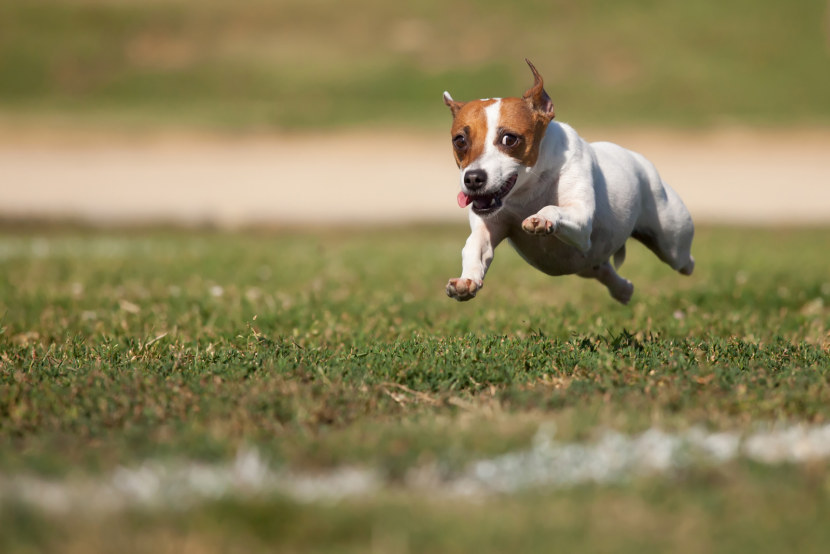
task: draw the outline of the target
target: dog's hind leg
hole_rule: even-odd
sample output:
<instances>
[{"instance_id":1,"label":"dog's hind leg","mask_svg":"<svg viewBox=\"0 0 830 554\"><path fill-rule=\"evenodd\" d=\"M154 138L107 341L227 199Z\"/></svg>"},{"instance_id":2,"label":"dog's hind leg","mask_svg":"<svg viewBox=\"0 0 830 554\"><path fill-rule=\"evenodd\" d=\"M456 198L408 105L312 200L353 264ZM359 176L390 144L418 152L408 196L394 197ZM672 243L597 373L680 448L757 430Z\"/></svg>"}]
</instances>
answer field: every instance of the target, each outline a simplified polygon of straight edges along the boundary
<instances>
[{"instance_id":1,"label":"dog's hind leg","mask_svg":"<svg viewBox=\"0 0 830 554\"><path fill-rule=\"evenodd\" d=\"M633 231L631 236L640 242L655 253L660 260L664 262L683 275L691 275L695 265L694 258L690 255L690 250L693 233L693 229L690 225L688 229L684 228L678 233L676 229L670 231L638 228Z\"/></svg>"},{"instance_id":2,"label":"dog's hind leg","mask_svg":"<svg viewBox=\"0 0 830 554\"><path fill-rule=\"evenodd\" d=\"M651 206L646 206L643 215L633 231L631 236L642 243L656 254L658 258L683 275L692 275L695 263L690 251L694 232L694 227L690 214L677 194L662 182L662 194L655 194L655 203Z\"/></svg>"},{"instance_id":3,"label":"dog's hind leg","mask_svg":"<svg viewBox=\"0 0 830 554\"><path fill-rule=\"evenodd\" d=\"M586 278L592 278L596 279L607 287L612 297L619 302L625 305L630 301L634 290L634 286L631 282L617 274L610 262L604 262L604 263L578 273L579 276Z\"/></svg>"}]
</instances>

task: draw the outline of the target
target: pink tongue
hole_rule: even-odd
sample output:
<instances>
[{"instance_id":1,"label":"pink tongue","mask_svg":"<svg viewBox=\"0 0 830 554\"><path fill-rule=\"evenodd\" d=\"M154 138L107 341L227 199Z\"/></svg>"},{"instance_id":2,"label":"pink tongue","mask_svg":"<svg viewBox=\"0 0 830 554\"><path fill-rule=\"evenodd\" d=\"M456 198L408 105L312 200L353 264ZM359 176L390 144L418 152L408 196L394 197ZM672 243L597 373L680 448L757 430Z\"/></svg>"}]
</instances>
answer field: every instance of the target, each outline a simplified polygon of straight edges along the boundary
<instances>
[{"instance_id":1,"label":"pink tongue","mask_svg":"<svg viewBox=\"0 0 830 554\"><path fill-rule=\"evenodd\" d=\"M463 191L458 193L457 200L459 207L464 208L472 202L472 201L469 196L467 196Z\"/></svg>"}]
</instances>

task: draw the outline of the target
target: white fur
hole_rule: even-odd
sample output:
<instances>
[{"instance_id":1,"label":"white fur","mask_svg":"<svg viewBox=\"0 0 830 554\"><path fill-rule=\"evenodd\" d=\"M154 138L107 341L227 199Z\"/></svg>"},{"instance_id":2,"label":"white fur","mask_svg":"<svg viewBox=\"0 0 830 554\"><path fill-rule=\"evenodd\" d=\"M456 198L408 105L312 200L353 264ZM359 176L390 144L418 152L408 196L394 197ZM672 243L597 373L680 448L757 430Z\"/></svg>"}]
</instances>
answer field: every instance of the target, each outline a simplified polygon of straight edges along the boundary
<instances>
[{"instance_id":1,"label":"white fur","mask_svg":"<svg viewBox=\"0 0 830 554\"><path fill-rule=\"evenodd\" d=\"M498 122L491 122L492 112L488 111L487 145L481 157L470 164L488 170L488 190L497 190L505 178L520 168L517 184L504 199L502 209L483 218L470 210L471 233L462 251L462 273L460 278L449 280L447 294L459 300L469 300L483 285L484 277L499 243L507 238L524 259L533 266L550 275L574 274L597 279L607 287L613 298L627 304L633 291L633 285L618 275L609 261L613 256L616 266L623 262L625 241L633 235L641 240L672 268L686 275L691 274L695 264L690 251L694 228L691 217L681 199L660 177L653 165L640 155L611 143L587 143L568 125L551 121L541 142L539 155L535 166L525 167L493 146ZM497 110L498 102L485 109Z\"/></svg>"}]
</instances>

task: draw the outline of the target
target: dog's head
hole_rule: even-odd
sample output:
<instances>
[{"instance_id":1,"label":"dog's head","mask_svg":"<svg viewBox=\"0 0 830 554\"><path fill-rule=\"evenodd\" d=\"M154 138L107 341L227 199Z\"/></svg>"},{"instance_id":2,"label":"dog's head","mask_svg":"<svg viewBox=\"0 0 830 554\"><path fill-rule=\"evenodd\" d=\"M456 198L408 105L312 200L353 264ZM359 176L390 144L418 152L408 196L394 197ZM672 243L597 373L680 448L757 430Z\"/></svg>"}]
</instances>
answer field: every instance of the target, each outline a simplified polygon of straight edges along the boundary
<instances>
[{"instance_id":1,"label":"dog's head","mask_svg":"<svg viewBox=\"0 0 830 554\"><path fill-rule=\"evenodd\" d=\"M534 76L534 85L520 98L487 99L464 102L454 101L448 92L444 92L444 102L450 108L453 118L451 135L455 158L461 172L461 191L458 196L459 206L464 207L472 203L472 211L483 216L493 214L501 208L503 199L512 191L523 171L527 171L535 165L538 157L540 144L549 123L554 117L553 103L544 89L542 77L530 61L526 60Z\"/></svg>"}]
</instances>

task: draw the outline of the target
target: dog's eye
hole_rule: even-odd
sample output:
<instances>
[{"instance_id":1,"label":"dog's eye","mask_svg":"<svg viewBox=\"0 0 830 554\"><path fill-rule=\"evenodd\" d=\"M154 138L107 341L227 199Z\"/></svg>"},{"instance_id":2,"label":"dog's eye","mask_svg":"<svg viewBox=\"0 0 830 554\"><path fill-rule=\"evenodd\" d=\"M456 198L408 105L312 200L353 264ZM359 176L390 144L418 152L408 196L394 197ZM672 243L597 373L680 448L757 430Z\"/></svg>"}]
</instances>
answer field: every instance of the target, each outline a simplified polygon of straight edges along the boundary
<instances>
[{"instance_id":1,"label":"dog's eye","mask_svg":"<svg viewBox=\"0 0 830 554\"><path fill-rule=\"evenodd\" d=\"M455 136L452 140L454 147L458 150L462 150L466 149L467 145L467 140L463 133Z\"/></svg>"},{"instance_id":2,"label":"dog's eye","mask_svg":"<svg viewBox=\"0 0 830 554\"><path fill-rule=\"evenodd\" d=\"M504 133L501 138L501 144L506 147L510 148L514 147L518 144L520 139L517 135L510 133Z\"/></svg>"}]
</instances>

